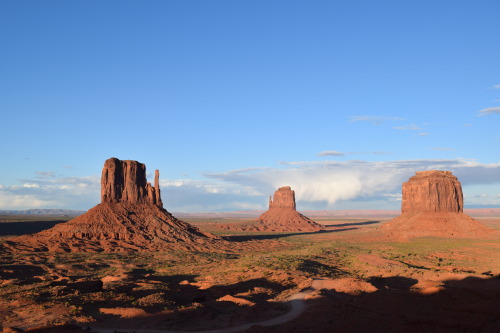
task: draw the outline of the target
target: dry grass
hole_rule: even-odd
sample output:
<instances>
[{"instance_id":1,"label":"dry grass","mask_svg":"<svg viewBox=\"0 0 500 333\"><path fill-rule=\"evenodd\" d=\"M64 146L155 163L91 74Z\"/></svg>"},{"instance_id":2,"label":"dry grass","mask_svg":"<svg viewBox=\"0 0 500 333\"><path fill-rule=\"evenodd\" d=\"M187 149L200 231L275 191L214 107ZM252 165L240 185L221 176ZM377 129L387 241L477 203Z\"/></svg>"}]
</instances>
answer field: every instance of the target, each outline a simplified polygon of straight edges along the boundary
<instances>
[{"instance_id":1,"label":"dry grass","mask_svg":"<svg viewBox=\"0 0 500 333\"><path fill-rule=\"evenodd\" d=\"M0 323L25 328L45 324L98 322L111 325L118 323L119 316L100 312L99 308L136 308L150 314L169 313L170 318L178 318L166 322L162 328L175 329L193 329L229 326L233 323L248 320L249 316L271 316L287 311L277 301L282 300L310 284L312 278L355 278L368 281L374 277L403 277L416 280L438 280L450 274L458 276L491 277L500 276L500 238L484 239L463 239L419 238L400 243L374 240L364 237L381 224L375 219L326 219L319 221L327 225L335 225L326 232L316 233L234 233L229 234L244 245L257 241L260 246L250 246L233 253L192 252L178 251L124 254L116 253L62 253L0 254ZM232 304L228 309L227 321L210 324L209 316L219 316L221 302L216 300L226 295L242 298L256 304L250 312L245 306ZM215 223L248 223L249 219L204 220L199 218L188 221L204 230L229 235L214 228ZM485 224L500 230L500 218L484 219ZM194 315L200 317L197 324L188 319ZM107 281L103 289L100 281ZM266 242L274 244L266 248Z\"/></svg>"}]
</instances>

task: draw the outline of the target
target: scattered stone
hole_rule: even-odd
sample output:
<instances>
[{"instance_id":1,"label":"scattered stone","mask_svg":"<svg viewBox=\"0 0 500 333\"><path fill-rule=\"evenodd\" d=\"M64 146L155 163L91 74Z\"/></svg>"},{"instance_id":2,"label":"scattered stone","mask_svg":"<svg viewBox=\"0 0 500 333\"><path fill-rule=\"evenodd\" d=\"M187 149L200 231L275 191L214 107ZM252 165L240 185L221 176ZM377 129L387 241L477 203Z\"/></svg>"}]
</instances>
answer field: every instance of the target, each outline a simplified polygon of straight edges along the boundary
<instances>
[{"instance_id":1,"label":"scattered stone","mask_svg":"<svg viewBox=\"0 0 500 333\"><path fill-rule=\"evenodd\" d=\"M354 278L341 278L337 279L317 279L313 281L312 288L319 290L332 290L338 293L343 293L351 295L359 295L363 293L372 293L377 291L378 289L369 282Z\"/></svg>"},{"instance_id":2,"label":"scattered stone","mask_svg":"<svg viewBox=\"0 0 500 333\"><path fill-rule=\"evenodd\" d=\"M25 331L19 328L13 327L4 327L2 331L2 333L21 333Z\"/></svg>"},{"instance_id":3,"label":"scattered stone","mask_svg":"<svg viewBox=\"0 0 500 333\"><path fill-rule=\"evenodd\" d=\"M100 308L99 311L100 312L104 314L114 315L118 316L122 318L130 318L147 316L148 314L146 311L140 308L124 308L119 307L115 308Z\"/></svg>"},{"instance_id":4,"label":"scattered stone","mask_svg":"<svg viewBox=\"0 0 500 333\"><path fill-rule=\"evenodd\" d=\"M256 304L255 303L243 298L237 297L235 297L231 295L226 295L224 296L219 298L216 300L220 302L222 301L231 302L236 304L240 306L253 306Z\"/></svg>"}]
</instances>

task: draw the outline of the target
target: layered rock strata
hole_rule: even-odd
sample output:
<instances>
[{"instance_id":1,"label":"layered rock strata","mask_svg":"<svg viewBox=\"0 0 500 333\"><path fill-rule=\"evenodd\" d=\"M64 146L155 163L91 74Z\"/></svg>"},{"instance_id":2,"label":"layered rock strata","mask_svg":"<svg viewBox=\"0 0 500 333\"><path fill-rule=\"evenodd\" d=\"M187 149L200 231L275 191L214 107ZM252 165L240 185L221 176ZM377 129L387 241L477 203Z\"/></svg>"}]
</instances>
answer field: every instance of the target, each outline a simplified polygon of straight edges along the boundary
<instances>
[{"instance_id":1,"label":"layered rock strata","mask_svg":"<svg viewBox=\"0 0 500 333\"><path fill-rule=\"evenodd\" d=\"M457 178L449 171L430 170L418 172L402 185L402 214L380 227L384 231L395 236L411 237L418 236L441 236L474 237L490 234L492 230L486 227L469 216L463 213L463 195L461 185Z\"/></svg>"},{"instance_id":2,"label":"layered rock strata","mask_svg":"<svg viewBox=\"0 0 500 333\"><path fill-rule=\"evenodd\" d=\"M255 224L241 225L227 225L223 226L224 229L233 230L258 231L294 232L313 232L325 229L322 225L317 223L305 216L301 214L296 210L295 193L289 186L285 186L278 189L269 200L269 209L258 218Z\"/></svg>"},{"instance_id":3,"label":"layered rock strata","mask_svg":"<svg viewBox=\"0 0 500 333\"><path fill-rule=\"evenodd\" d=\"M463 195L461 185L457 178L449 171L443 171L431 170L418 172L406 182L402 185L402 213L419 212L444 212L463 213Z\"/></svg>"},{"instance_id":4,"label":"layered rock strata","mask_svg":"<svg viewBox=\"0 0 500 333\"><path fill-rule=\"evenodd\" d=\"M146 169L145 165L136 161L128 160L123 161L116 158L111 158L106 160L102 171L101 184L101 203L143 203L155 205L162 207L163 205L161 200L159 184L159 171L155 169L154 187L146 180Z\"/></svg>"},{"instance_id":5,"label":"layered rock strata","mask_svg":"<svg viewBox=\"0 0 500 333\"><path fill-rule=\"evenodd\" d=\"M102 251L111 252L145 251L171 249L184 249L201 250L220 245L222 241L210 234L202 232L189 224L177 219L164 209L160 194L158 169L155 173L154 186L147 182L145 165L136 161L127 160L123 161L116 158L110 158L105 162L101 179L101 203L79 216L65 223L59 224L50 229L31 235L20 236L10 241L5 242L5 246L18 250L28 250L58 252L98 252Z\"/></svg>"}]
</instances>

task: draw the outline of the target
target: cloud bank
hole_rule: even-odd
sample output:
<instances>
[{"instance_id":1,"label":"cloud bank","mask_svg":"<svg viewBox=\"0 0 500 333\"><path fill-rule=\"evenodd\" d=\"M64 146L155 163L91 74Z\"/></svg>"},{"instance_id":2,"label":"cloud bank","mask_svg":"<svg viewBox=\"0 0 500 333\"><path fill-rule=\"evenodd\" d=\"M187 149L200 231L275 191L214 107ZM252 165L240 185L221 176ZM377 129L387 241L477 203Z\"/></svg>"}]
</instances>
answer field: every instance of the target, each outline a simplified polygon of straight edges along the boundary
<instances>
[{"instance_id":1,"label":"cloud bank","mask_svg":"<svg viewBox=\"0 0 500 333\"><path fill-rule=\"evenodd\" d=\"M428 160L370 161L324 161L282 162L280 166L272 168L249 168L216 173L205 174L203 179L161 179L162 196L165 207L170 211L196 212L253 209L266 209L268 197L279 187L287 185L295 189L298 209L399 209L401 197L401 184L418 171L435 169L452 171L462 183L466 197L466 205L500 205L500 163L484 164L475 160L463 159L426 159ZM15 186L0 186L0 209L55 208L80 209L88 209L99 202L100 190L99 177L91 177L73 178L27 179Z\"/></svg>"},{"instance_id":2,"label":"cloud bank","mask_svg":"<svg viewBox=\"0 0 500 333\"><path fill-rule=\"evenodd\" d=\"M241 185L265 193L271 193L280 186L289 185L296 191L297 200L306 203L322 203L323 209L340 207L339 203L345 201L378 201L383 199L390 205L389 198L395 198L401 192L401 184L418 171L435 169L452 171L461 181L464 186L470 184L481 184L500 183L500 164L482 164L473 160L457 159L453 160L414 160L377 162L357 161L338 162L334 161L320 162L284 162L289 167L285 169L269 169L246 173L235 171L206 175L215 180Z\"/></svg>"},{"instance_id":3,"label":"cloud bank","mask_svg":"<svg viewBox=\"0 0 500 333\"><path fill-rule=\"evenodd\" d=\"M37 172L35 179L26 179L20 180L20 185L4 186L0 185L0 209L19 209L42 208L87 209L98 203L100 199L100 179L97 177L65 177L57 178L53 174Z\"/></svg>"}]
</instances>

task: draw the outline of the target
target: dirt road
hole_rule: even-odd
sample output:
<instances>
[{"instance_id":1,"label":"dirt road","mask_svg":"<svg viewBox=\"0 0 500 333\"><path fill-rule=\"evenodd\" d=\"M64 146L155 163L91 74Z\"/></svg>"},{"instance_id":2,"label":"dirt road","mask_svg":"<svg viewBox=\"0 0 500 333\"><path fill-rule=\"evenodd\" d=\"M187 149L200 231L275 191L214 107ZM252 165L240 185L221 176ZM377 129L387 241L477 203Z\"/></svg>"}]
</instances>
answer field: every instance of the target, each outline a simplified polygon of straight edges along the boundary
<instances>
[{"instance_id":1,"label":"dirt road","mask_svg":"<svg viewBox=\"0 0 500 333\"><path fill-rule=\"evenodd\" d=\"M306 308L306 305L304 301L307 296L321 289L325 281L326 280L313 280L311 287L308 288L289 297L285 303L289 307L289 311L286 313L277 317L267 320L248 323L232 327L211 330L189 331L189 333L230 333L243 332L255 325L264 326L274 326L282 324L292 320L296 318L302 314ZM98 333L115 333L119 332L130 333L185 333L188 331L172 331L162 330L140 329L116 329L92 327L90 331Z\"/></svg>"}]
</instances>

